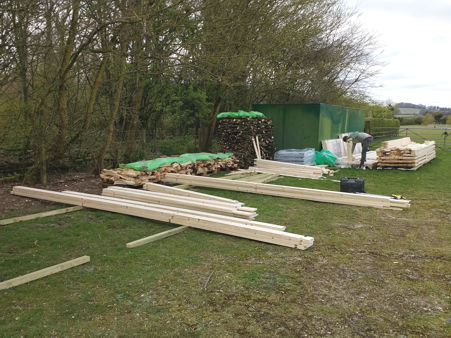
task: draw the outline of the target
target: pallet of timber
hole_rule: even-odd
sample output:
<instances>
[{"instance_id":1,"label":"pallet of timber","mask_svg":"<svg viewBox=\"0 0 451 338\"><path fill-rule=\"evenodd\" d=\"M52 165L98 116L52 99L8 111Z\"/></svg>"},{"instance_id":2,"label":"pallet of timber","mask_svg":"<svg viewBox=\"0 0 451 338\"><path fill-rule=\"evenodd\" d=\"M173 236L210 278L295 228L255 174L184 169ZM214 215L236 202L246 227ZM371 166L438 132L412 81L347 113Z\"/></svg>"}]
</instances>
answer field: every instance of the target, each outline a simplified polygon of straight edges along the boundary
<instances>
[{"instance_id":1,"label":"pallet of timber","mask_svg":"<svg viewBox=\"0 0 451 338\"><path fill-rule=\"evenodd\" d=\"M240 181L232 181L219 178L203 177L175 174L167 174L164 180L166 182L183 184L229 190L260 194L283 197L301 199L322 202L360 206L400 210L401 209L410 207L410 201L406 200L397 200L388 196L376 195L360 193L358 194L324 190L286 186Z\"/></svg>"},{"instance_id":2,"label":"pallet of timber","mask_svg":"<svg viewBox=\"0 0 451 338\"><path fill-rule=\"evenodd\" d=\"M190 213L186 213L182 211L170 211L160 208L155 208L143 205L139 205L135 203L120 199L116 200L111 200L111 198L87 194L76 193L72 194L25 187L15 186L12 193L16 195L47 200L50 201L56 201L69 204L80 205L85 207L125 214L140 217L176 224L188 226L204 230L226 234L258 241L280 245L304 250L313 245L313 237L305 236L272 229L249 225L237 222L222 220L216 218L204 216L195 216Z\"/></svg>"},{"instance_id":3,"label":"pallet of timber","mask_svg":"<svg viewBox=\"0 0 451 338\"><path fill-rule=\"evenodd\" d=\"M378 161L378 167L383 168L400 168L410 170L415 170L429 162L436 157L435 146L435 141L426 141L422 144L412 142L409 137L383 142L381 148L377 149Z\"/></svg>"},{"instance_id":4,"label":"pallet of timber","mask_svg":"<svg viewBox=\"0 0 451 338\"><path fill-rule=\"evenodd\" d=\"M311 178L315 179L323 177L323 174L331 174L331 171L327 169L322 167L303 165L283 162L267 160L255 159L255 166L253 169L258 172L278 174L282 176L288 176L304 178Z\"/></svg>"},{"instance_id":5,"label":"pallet of timber","mask_svg":"<svg viewBox=\"0 0 451 338\"><path fill-rule=\"evenodd\" d=\"M103 189L102 195L106 196L130 199L157 204L179 207L186 209L190 209L202 211L211 212L242 218L253 219L257 216L256 212L257 208L251 208L242 206L232 203L197 198L182 196L174 196L169 194L163 193L152 192L144 190L139 190L127 188L115 187L111 187Z\"/></svg>"}]
</instances>

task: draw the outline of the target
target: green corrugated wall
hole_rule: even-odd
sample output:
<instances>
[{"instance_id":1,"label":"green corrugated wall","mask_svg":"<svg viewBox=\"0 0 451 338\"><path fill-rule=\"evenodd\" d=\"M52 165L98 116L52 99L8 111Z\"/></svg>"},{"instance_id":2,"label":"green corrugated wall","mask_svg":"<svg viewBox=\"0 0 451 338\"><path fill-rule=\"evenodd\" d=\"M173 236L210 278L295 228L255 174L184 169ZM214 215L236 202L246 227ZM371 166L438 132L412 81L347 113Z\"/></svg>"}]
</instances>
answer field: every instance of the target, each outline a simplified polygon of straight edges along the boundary
<instances>
[{"instance_id":1,"label":"green corrugated wall","mask_svg":"<svg viewBox=\"0 0 451 338\"><path fill-rule=\"evenodd\" d=\"M254 104L253 110L261 112L273 120L275 142L277 149L283 149L296 148L300 149L310 147L320 149L322 139L338 138L338 134L351 131L363 131L364 127L365 114L363 110L342 107L325 104Z\"/></svg>"}]
</instances>

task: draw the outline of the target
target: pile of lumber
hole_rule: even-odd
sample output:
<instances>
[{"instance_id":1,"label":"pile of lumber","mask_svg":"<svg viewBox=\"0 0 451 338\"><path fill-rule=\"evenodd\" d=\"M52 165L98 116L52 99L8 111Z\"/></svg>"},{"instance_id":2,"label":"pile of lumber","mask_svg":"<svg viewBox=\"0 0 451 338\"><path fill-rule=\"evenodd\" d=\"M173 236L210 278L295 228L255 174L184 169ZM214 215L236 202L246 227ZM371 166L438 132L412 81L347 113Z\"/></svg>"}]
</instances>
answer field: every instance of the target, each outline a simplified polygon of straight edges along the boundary
<instances>
[{"instance_id":1,"label":"pile of lumber","mask_svg":"<svg viewBox=\"0 0 451 338\"><path fill-rule=\"evenodd\" d=\"M359 193L358 194L324 190L285 186L260 183L232 180L217 178L172 174L167 174L163 180L165 182L183 184L221 189L276 196L322 202L359 206L398 210L410 207L410 201L406 200L396 199L388 196Z\"/></svg>"},{"instance_id":2,"label":"pile of lumber","mask_svg":"<svg viewBox=\"0 0 451 338\"><path fill-rule=\"evenodd\" d=\"M258 138L258 143L257 147L262 158L271 158L275 150L273 131L273 125L270 119L256 117L256 118L229 118L224 118L218 119L216 132L222 152L232 152L239 159L239 168L247 168L252 165L256 154L252 139L253 137Z\"/></svg>"},{"instance_id":3,"label":"pile of lumber","mask_svg":"<svg viewBox=\"0 0 451 338\"><path fill-rule=\"evenodd\" d=\"M378 157L378 167L403 168L401 169L415 170L436 157L435 146L435 141L426 141L422 144L416 143L411 141L410 137L406 137L399 139L382 142L381 148L376 149Z\"/></svg>"},{"instance_id":4,"label":"pile of lumber","mask_svg":"<svg viewBox=\"0 0 451 338\"><path fill-rule=\"evenodd\" d=\"M238 169L238 161L236 157L233 156L225 159L205 160L200 160L195 163L188 162L183 164L175 163L169 164L152 171L139 171L127 168L127 169L120 168L114 169L103 169L100 176L104 183L108 184L134 186L138 187L148 182L158 182L167 173L176 173L194 175L206 175L212 173L217 173L222 170L230 171Z\"/></svg>"},{"instance_id":5,"label":"pile of lumber","mask_svg":"<svg viewBox=\"0 0 451 338\"><path fill-rule=\"evenodd\" d=\"M255 159L255 166L248 168L260 173L277 174L283 176L289 176L293 177L306 178L317 179L323 177L323 174L329 175L333 175L333 171L320 166L312 166L296 164L291 163L259 159Z\"/></svg>"},{"instance_id":6,"label":"pile of lumber","mask_svg":"<svg viewBox=\"0 0 451 338\"><path fill-rule=\"evenodd\" d=\"M215 200L208 195L208 198L197 196L176 195L172 192L168 193L111 186L102 190L102 195L105 196L122 198L162 205L176 207L193 210L209 212L213 212L218 214L254 220L257 215L256 208L245 207L243 204L236 201L221 201ZM147 184L147 189L151 188L151 184ZM184 191L183 189L172 188L174 189Z\"/></svg>"},{"instance_id":7,"label":"pile of lumber","mask_svg":"<svg viewBox=\"0 0 451 338\"><path fill-rule=\"evenodd\" d=\"M340 138L334 139L322 140L322 148L331 152L337 157L337 161L335 163L336 166L357 166L360 164L362 147L361 143L356 144L353 153L352 150L352 142L343 142L342 137L348 134L341 134ZM365 166L369 168L374 168L377 164L377 156L376 151L368 151L366 154Z\"/></svg>"},{"instance_id":8,"label":"pile of lumber","mask_svg":"<svg viewBox=\"0 0 451 338\"><path fill-rule=\"evenodd\" d=\"M165 205L146 202L139 200L128 199L106 196L102 196L69 191L58 192L19 186L15 186L12 191L13 194L30 198L34 198L63 203L82 206L84 207L119 213L165 222L235 236L304 250L313 245L313 237L306 236L285 232L285 227L268 223L259 222L252 220L237 217L227 216L215 213L200 211ZM206 198L210 198L209 194Z\"/></svg>"}]
</instances>

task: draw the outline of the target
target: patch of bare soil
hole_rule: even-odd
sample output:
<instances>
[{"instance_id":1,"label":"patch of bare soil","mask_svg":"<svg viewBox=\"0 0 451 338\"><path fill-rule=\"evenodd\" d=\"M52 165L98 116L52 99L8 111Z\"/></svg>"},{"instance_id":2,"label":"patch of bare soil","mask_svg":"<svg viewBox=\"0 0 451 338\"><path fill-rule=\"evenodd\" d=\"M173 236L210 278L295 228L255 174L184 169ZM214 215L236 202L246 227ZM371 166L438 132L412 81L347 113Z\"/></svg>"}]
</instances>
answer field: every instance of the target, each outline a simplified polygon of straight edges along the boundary
<instances>
[{"instance_id":1,"label":"patch of bare soil","mask_svg":"<svg viewBox=\"0 0 451 338\"><path fill-rule=\"evenodd\" d=\"M49 210L54 208L55 203L38 200L12 195L10 192L15 185L24 185L23 182L17 181L19 182L10 182L0 183L0 218L11 217ZM32 187L57 191L70 190L81 192L96 194L100 194L102 187L102 182L99 177L89 173L73 172L68 172L66 173L55 173L49 174L48 180L48 184L45 185L39 184Z\"/></svg>"}]
</instances>

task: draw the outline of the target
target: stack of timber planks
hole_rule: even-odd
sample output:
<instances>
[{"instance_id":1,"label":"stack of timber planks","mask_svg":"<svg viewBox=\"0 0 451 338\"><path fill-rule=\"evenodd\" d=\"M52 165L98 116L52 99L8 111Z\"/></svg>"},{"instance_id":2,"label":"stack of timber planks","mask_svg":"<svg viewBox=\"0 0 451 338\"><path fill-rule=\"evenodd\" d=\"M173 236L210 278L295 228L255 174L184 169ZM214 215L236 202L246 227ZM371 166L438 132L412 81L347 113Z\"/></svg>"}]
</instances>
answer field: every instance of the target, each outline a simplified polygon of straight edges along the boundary
<instances>
[{"instance_id":1,"label":"stack of timber planks","mask_svg":"<svg viewBox=\"0 0 451 338\"><path fill-rule=\"evenodd\" d=\"M284 226L260 222L243 218L228 216L215 213L194 210L160 204L149 203L137 200L95 195L69 191L58 192L19 186L15 186L12 191L12 194L62 203L77 205L85 207L130 215L190 227L249 239L304 250L313 245L313 237L306 236L285 232ZM230 202L236 204L234 200Z\"/></svg>"},{"instance_id":2,"label":"stack of timber planks","mask_svg":"<svg viewBox=\"0 0 451 338\"><path fill-rule=\"evenodd\" d=\"M317 179L323 177L323 174L333 174L333 171L319 166L312 166L296 164L291 163L259 159L255 159L255 166L249 168L256 172L263 173L273 174L277 174L283 176L289 176L293 177L306 178Z\"/></svg>"},{"instance_id":3,"label":"stack of timber planks","mask_svg":"<svg viewBox=\"0 0 451 338\"><path fill-rule=\"evenodd\" d=\"M232 152L239 159L239 168L247 168L252 165L256 154L252 139L258 137L258 142L255 146L260 153L262 158L271 158L275 150L273 131L273 125L271 119L257 117L255 118L235 118L229 117L216 120L217 124L216 132L222 152Z\"/></svg>"},{"instance_id":4,"label":"stack of timber planks","mask_svg":"<svg viewBox=\"0 0 451 338\"><path fill-rule=\"evenodd\" d=\"M123 185L139 187L148 182L158 182L167 173L176 173L198 175L206 175L212 173L217 173L222 170L230 171L238 169L238 160L233 156L226 159L204 160L196 161L196 163L189 162L184 164L174 163L163 166L155 170L151 171L144 170L140 171L132 169L125 169L121 168L113 169L103 169L100 175L102 181L106 184Z\"/></svg>"},{"instance_id":5,"label":"stack of timber planks","mask_svg":"<svg viewBox=\"0 0 451 338\"><path fill-rule=\"evenodd\" d=\"M116 187L113 186L103 189L102 194L104 196L115 197L156 204L177 207L193 210L217 213L218 214L254 220L257 215L256 208L245 207L243 204L236 201L220 201L205 197L200 197L177 195L167 193L144 190ZM149 183L146 187L150 187ZM181 189L177 189L180 190L187 192Z\"/></svg>"},{"instance_id":6,"label":"stack of timber planks","mask_svg":"<svg viewBox=\"0 0 451 338\"><path fill-rule=\"evenodd\" d=\"M398 168L408 170L415 170L429 162L436 157L435 146L435 141L426 141L422 144L416 143L411 141L410 137L406 137L399 139L382 142L381 148L377 148L378 162L378 167L384 168L388 167L393 168Z\"/></svg>"},{"instance_id":7,"label":"stack of timber planks","mask_svg":"<svg viewBox=\"0 0 451 338\"><path fill-rule=\"evenodd\" d=\"M322 202L360 206L399 210L410 207L410 201L406 200L398 200L388 196L377 195L361 193L358 194L324 190L275 185L269 184L215 178L174 174L167 174L163 181L170 183L187 184L191 185L252 193L291 198Z\"/></svg>"}]
</instances>

